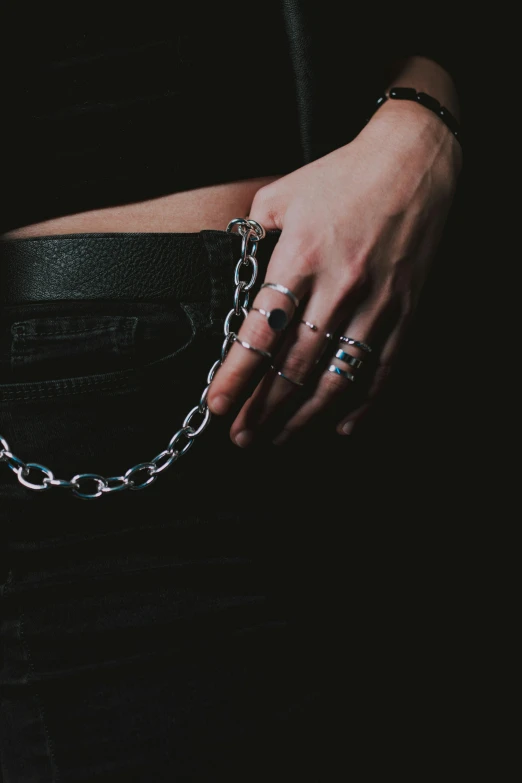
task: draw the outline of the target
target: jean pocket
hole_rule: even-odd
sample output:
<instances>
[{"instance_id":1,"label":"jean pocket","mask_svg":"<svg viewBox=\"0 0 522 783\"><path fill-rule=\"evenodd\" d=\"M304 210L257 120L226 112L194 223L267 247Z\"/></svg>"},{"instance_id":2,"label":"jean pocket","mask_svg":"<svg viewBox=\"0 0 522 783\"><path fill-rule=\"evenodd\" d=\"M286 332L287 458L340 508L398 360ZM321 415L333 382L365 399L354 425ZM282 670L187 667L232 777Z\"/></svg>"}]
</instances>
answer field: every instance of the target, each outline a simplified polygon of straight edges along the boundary
<instances>
[{"instance_id":1,"label":"jean pocket","mask_svg":"<svg viewBox=\"0 0 522 783\"><path fill-rule=\"evenodd\" d=\"M207 308L187 306L175 301L156 302L93 303L86 302L23 306L0 312L4 325L0 332L0 402L27 401L81 393L151 384L159 376L176 378L176 368L185 373L195 351L200 352L208 342L210 328Z\"/></svg>"},{"instance_id":2,"label":"jean pocket","mask_svg":"<svg viewBox=\"0 0 522 783\"><path fill-rule=\"evenodd\" d=\"M129 366L135 356L135 336L138 317L100 315L92 316L85 315L69 316L42 317L15 322L11 328L11 370L21 381L45 377L59 377L65 368L68 376L105 372Z\"/></svg>"}]
</instances>

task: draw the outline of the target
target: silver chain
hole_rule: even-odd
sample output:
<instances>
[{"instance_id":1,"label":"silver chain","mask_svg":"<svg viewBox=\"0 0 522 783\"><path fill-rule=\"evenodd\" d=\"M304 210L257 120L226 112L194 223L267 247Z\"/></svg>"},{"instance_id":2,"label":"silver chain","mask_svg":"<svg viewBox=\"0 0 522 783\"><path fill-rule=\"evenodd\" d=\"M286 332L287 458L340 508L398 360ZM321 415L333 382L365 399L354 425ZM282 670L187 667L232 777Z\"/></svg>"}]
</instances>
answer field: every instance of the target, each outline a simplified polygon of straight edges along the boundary
<instances>
[{"instance_id":1,"label":"silver chain","mask_svg":"<svg viewBox=\"0 0 522 783\"><path fill-rule=\"evenodd\" d=\"M57 479L50 469L39 463L23 461L12 452L5 438L0 435L0 463L4 461L24 487L37 491L61 488L70 489L78 498L91 499L110 493L128 489L139 490L151 485L161 473L189 451L198 436L208 427L212 414L206 402L211 383L217 371L224 361L242 323L248 314L247 310L251 291L257 279L258 267L256 256L259 241L265 237L265 229L253 219L235 218L228 224L226 232L241 235L241 256L235 267L234 278L234 305L225 318L224 327L225 338L222 345L220 358L212 365L207 377L207 382L199 401L187 414L181 426L171 438L166 448L149 461L137 464L128 469L123 475L107 477L91 473L76 474L69 480ZM250 266L250 280L240 278ZM232 331L231 326L233 321L237 324L236 331Z\"/></svg>"}]
</instances>

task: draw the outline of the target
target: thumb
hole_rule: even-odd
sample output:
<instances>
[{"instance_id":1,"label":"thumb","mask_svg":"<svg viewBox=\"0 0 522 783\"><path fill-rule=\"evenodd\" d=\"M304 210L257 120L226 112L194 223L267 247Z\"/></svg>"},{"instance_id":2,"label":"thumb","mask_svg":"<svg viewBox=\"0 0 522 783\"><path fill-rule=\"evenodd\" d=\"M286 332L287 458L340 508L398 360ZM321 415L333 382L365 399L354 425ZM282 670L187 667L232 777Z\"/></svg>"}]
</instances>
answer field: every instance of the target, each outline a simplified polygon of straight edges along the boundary
<instances>
[{"instance_id":1,"label":"thumb","mask_svg":"<svg viewBox=\"0 0 522 783\"><path fill-rule=\"evenodd\" d=\"M261 224L266 230L277 229L282 230L283 226L284 211L281 207L281 200L279 188L277 188L278 182L275 182L260 188L256 193L253 200L248 218L254 220Z\"/></svg>"}]
</instances>

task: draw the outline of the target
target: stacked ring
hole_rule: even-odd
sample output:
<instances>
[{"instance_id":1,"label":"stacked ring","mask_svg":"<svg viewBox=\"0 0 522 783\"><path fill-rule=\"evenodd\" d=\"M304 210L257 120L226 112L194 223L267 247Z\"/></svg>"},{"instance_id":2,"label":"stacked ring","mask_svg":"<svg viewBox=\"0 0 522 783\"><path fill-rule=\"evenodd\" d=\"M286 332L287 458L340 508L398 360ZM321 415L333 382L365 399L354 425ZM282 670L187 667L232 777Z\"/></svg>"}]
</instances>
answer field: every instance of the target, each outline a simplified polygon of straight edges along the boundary
<instances>
[{"instance_id":1,"label":"stacked ring","mask_svg":"<svg viewBox=\"0 0 522 783\"><path fill-rule=\"evenodd\" d=\"M295 308L299 308L299 300L295 294L289 289L287 287L277 283L273 283L267 282L262 285L261 288L270 288L283 294L287 296L293 303Z\"/></svg>"},{"instance_id":2,"label":"stacked ring","mask_svg":"<svg viewBox=\"0 0 522 783\"><path fill-rule=\"evenodd\" d=\"M297 386L304 386L304 382L297 381L289 377L272 365L271 364L272 369L276 372L276 374L283 378L285 380Z\"/></svg>"},{"instance_id":3,"label":"stacked ring","mask_svg":"<svg viewBox=\"0 0 522 783\"><path fill-rule=\"evenodd\" d=\"M317 325L313 324L313 323L306 320L302 320L299 322L305 325L312 331L318 331L318 329Z\"/></svg>"},{"instance_id":4,"label":"stacked ring","mask_svg":"<svg viewBox=\"0 0 522 783\"><path fill-rule=\"evenodd\" d=\"M362 360L339 348L335 354L335 358L346 364L351 368L358 369L364 364ZM350 337L343 335L339 337L339 341L346 343L362 350L370 354L372 350L368 344ZM338 375L349 381L353 382L357 379L353 373L343 369L334 364L329 364L328 371Z\"/></svg>"},{"instance_id":5,"label":"stacked ring","mask_svg":"<svg viewBox=\"0 0 522 783\"><path fill-rule=\"evenodd\" d=\"M360 349L368 353L372 353L372 348L368 344L343 335L339 337L339 341L344 342L355 347Z\"/></svg>"},{"instance_id":6,"label":"stacked ring","mask_svg":"<svg viewBox=\"0 0 522 783\"><path fill-rule=\"evenodd\" d=\"M355 381L355 376L347 371L343 370L333 364L328 367L328 371L335 374L339 375L346 379L346 380Z\"/></svg>"},{"instance_id":7,"label":"stacked ring","mask_svg":"<svg viewBox=\"0 0 522 783\"><path fill-rule=\"evenodd\" d=\"M272 354L268 352L253 346L249 343L238 338L238 336L234 334L234 341L241 345L244 348L257 353L267 359L272 359Z\"/></svg>"},{"instance_id":8,"label":"stacked ring","mask_svg":"<svg viewBox=\"0 0 522 783\"><path fill-rule=\"evenodd\" d=\"M363 361L346 352L340 349L336 352L335 357L354 368L358 368L362 366Z\"/></svg>"}]
</instances>

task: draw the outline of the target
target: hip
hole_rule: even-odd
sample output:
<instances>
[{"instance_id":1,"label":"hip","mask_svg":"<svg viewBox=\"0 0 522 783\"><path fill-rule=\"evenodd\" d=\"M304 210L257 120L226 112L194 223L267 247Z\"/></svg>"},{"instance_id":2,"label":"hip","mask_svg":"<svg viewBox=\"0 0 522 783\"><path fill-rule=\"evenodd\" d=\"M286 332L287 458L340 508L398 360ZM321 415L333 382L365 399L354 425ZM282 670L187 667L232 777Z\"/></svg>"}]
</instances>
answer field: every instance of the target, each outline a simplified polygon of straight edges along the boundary
<instances>
[{"instance_id":1,"label":"hip","mask_svg":"<svg viewBox=\"0 0 522 783\"><path fill-rule=\"evenodd\" d=\"M233 508L274 517L274 507L284 514L297 508L297 493L284 491L275 504L251 503L252 495L261 491L268 496L295 480L319 484L325 459L311 461L307 452L286 450L282 455L273 445L262 446L246 458L228 439L229 418L211 420L203 398L214 366L223 354L225 332L239 328L234 311L234 276L241 253L241 236L211 230L185 234L86 234L13 240L0 243L0 433L8 446L0 460L0 493L9 501L2 504L3 518L20 518L14 507L26 508L28 520L41 508L62 509L51 518L67 520L69 500L96 499L104 509L114 502L122 512L141 516L150 501L157 508L175 492L178 507L184 500L199 513L219 500L227 512ZM259 270L252 297L261 283L280 232L273 231L257 244ZM106 515L99 510L89 524L100 522ZM23 465L37 465L28 474Z\"/></svg>"},{"instance_id":2,"label":"hip","mask_svg":"<svg viewBox=\"0 0 522 783\"><path fill-rule=\"evenodd\" d=\"M249 215L254 196L260 188L279 178L279 174L252 178L182 191L149 199L84 211L61 216L13 229L4 234L4 239L10 239L90 232L134 232L138 231L159 233L166 232L197 232L208 229L218 230L226 225L231 215Z\"/></svg>"}]
</instances>

